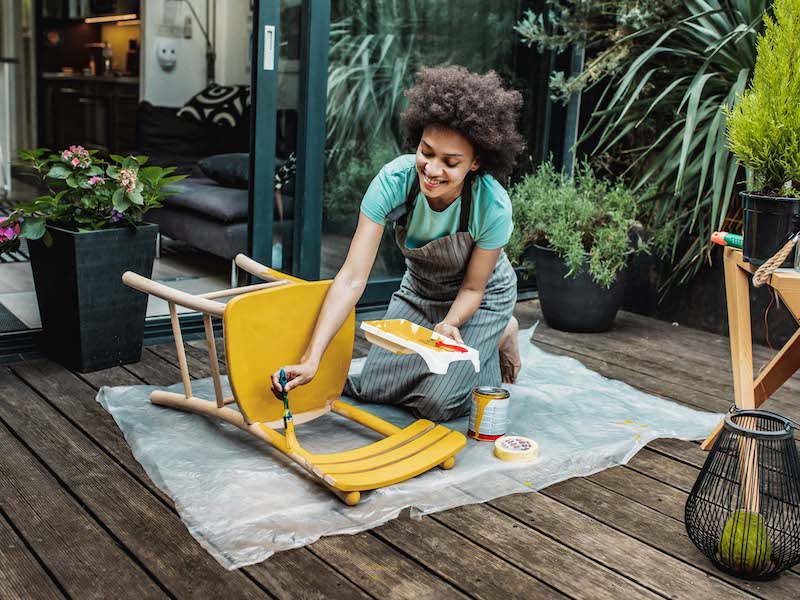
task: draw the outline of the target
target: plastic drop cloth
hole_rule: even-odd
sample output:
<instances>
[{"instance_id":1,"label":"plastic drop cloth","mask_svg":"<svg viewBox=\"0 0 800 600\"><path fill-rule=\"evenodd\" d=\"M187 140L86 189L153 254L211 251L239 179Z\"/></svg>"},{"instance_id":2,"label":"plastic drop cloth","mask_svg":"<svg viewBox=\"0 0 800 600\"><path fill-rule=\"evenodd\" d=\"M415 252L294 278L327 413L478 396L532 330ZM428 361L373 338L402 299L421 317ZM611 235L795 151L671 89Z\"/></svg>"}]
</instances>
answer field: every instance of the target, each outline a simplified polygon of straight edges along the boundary
<instances>
[{"instance_id":1,"label":"plastic drop cloth","mask_svg":"<svg viewBox=\"0 0 800 600\"><path fill-rule=\"evenodd\" d=\"M531 437L539 443L539 459L530 463L508 463L493 457L493 443L468 439L467 446L457 455L454 469L447 471L437 468L404 483L364 494L358 506L349 508L295 464L263 442L226 423L154 405L147 400L153 386L126 386L101 389L96 399L112 414L137 458L155 484L171 497L193 537L228 570L263 561L277 551L308 545L323 536L364 531L397 517L403 509L410 508L412 517L521 492L534 491L575 476L583 476L624 463L651 440L666 437L693 440L704 439L724 415L700 412L638 391L624 383L603 378L573 359L548 354L528 342L532 329L520 334L523 367L516 385L505 386L511 391L511 417L508 433ZM314 453L341 451L364 445L380 436L332 413L296 429L302 446ZM404 428L414 419L402 409L366 403L365 409ZM213 398L214 394L210 378L192 383L195 396ZM449 427L466 433L467 417L450 422ZM363 367L362 359L353 362L353 371ZM183 392L178 383L169 390ZM231 393L225 380L226 396Z\"/></svg>"}]
</instances>

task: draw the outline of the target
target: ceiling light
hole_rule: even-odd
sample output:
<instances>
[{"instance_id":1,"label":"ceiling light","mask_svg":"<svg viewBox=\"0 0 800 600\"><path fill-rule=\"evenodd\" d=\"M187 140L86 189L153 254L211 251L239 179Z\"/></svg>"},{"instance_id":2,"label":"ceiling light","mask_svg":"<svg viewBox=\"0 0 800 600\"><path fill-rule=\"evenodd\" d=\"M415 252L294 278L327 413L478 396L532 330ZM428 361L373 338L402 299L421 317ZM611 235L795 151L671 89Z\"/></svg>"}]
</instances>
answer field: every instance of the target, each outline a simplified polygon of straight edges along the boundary
<instances>
[{"instance_id":1,"label":"ceiling light","mask_svg":"<svg viewBox=\"0 0 800 600\"><path fill-rule=\"evenodd\" d=\"M135 14L124 14L122 15L109 15L105 16L91 17L84 19L84 23L98 23L118 21L134 20L139 17Z\"/></svg>"}]
</instances>

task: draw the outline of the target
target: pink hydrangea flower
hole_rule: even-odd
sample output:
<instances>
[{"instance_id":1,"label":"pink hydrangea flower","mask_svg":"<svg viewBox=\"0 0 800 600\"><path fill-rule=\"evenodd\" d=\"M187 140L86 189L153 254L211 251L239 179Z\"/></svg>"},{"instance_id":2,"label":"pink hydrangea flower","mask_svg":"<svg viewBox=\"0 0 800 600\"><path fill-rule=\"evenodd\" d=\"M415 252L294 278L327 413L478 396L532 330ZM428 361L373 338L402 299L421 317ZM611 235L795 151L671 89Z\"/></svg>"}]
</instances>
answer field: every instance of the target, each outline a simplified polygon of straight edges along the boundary
<instances>
[{"instance_id":1,"label":"pink hydrangea flower","mask_svg":"<svg viewBox=\"0 0 800 600\"><path fill-rule=\"evenodd\" d=\"M77 146L73 145L61 153L62 160L74 167L78 167L85 168L91 165L91 157L88 151L81 146Z\"/></svg>"},{"instance_id":2,"label":"pink hydrangea flower","mask_svg":"<svg viewBox=\"0 0 800 600\"><path fill-rule=\"evenodd\" d=\"M92 176L88 181L89 184L93 186L104 181L103 177L97 176Z\"/></svg>"},{"instance_id":3,"label":"pink hydrangea flower","mask_svg":"<svg viewBox=\"0 0 800 600\"><path fill-rule=\"evenodd\" d=\"M4 227L3 224L7 221L7 217L0 217L0 242L8 241L12 240L17 237L20 233L20 226L18 222L14 222L10 227Z\"/></svg>"},{"instance_id":4,"label":"pink hydrangea flower","mask_svg":"<svg viewBox=\"0 0 800 600\"><path fill-rule=\"evenodd\" d=\"M132 193L135 189L137 182L137 173L132 169L119 169L117 180L119 181L121 187L128 193Z\"/></svg>"}]
</instances>

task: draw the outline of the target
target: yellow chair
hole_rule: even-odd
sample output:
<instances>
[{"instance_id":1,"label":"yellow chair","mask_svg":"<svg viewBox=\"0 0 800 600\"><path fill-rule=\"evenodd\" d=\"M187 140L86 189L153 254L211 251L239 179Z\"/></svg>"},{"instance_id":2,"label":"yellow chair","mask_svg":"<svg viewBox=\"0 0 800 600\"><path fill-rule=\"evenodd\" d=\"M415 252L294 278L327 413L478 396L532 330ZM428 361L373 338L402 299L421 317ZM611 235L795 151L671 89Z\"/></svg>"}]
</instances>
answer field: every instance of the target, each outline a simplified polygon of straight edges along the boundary
<instances>
[{"instance_id":1,"label":"yellow chair","mask_svg":"<svg viewBox=\"0 0 800 600\"><path fill-rule=\"evenodd\" d=\"M164 299L168 302L185 394L154 390L149 398L153 403L216 417L234 425L265 441L297 463L349 505L357 505L361 492L388 486L404 481L438 466L446 470L454 465L454 457L466 444L464 435L427 420L419 420L403 429L339 399L344 386L352 356L355 330L355 313L351 314L331 343L322 360L317 374L311 382L290 392L289 403L293 418L282 435L278 430L284 428L284 406L271 392L270 374L284 365L297 363L305 350L331 281L307 282L270 269L241 254L235 260L239 268L267 282L243 287L196 295L179 291L132 272L123 274L123 281L131 287ZM331 411L367 427L387 437L364 447L334 454L313 454L305 450L294 435L294 426L310 421ZM176 308L177 304L203 314L216 401L194 397ZM211 317L222 317L227 368L233 397L223 396ZM239 412L226 406L237 403ZM217 298L232 298L226 303L219 302Z\"/></svg>"}]
</instances>

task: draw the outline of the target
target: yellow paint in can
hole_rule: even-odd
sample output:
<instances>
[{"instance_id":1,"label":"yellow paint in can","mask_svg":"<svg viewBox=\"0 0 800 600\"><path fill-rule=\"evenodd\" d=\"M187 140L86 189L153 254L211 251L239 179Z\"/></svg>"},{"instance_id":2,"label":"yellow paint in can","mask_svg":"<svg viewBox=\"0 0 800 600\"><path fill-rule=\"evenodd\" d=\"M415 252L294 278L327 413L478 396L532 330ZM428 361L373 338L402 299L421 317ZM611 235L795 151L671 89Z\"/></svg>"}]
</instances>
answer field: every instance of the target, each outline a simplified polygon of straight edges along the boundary
<instances>
[{"instance_id":1,"label":"yellow paint in can","mask_svg":"<svg viewBox=\"0 0 800 600\"><path fill-rule=\"evenodd\" d=\"M498 387L480 386L473 389L473 394L472 415L473 421L472 425L468 430L469 436L482 441L493 441L501 437L505 434L507 408L503 406L503 418L497 420L493 419L492 423L493 431L482 432L481 427L487 407L495 401L507 402L511 394L506 390Z\"/></svg>"}]
</instances>

